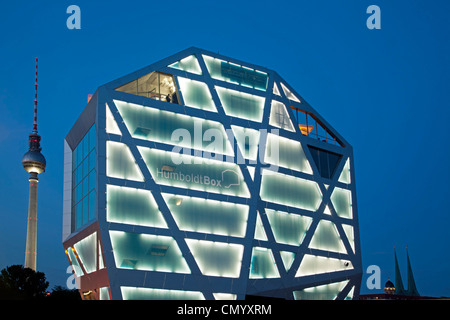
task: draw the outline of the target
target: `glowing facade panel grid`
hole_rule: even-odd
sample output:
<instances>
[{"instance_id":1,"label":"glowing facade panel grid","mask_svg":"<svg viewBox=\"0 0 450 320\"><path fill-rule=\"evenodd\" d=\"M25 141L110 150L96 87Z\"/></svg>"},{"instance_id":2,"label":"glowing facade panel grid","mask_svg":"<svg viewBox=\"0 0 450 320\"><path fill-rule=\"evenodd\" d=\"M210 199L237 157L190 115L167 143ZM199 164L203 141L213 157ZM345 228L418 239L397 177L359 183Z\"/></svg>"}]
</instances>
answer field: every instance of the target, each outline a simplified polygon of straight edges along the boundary
<instances>
[{"instance_id":1,"label":"glowing facade panel grid","mask_svg":"<svg viewBox=\"0 0 450 320\"><path fill-rule=\"evenodd\" d=\"M68 259L80 281L80 294L86 299L244 299L249 296L264 296L288 299L345 299L357 297L362 273L352 148L333 128L326 128L326 121L274 71L195 48L191 48L100 87L66 138L75 158L85 143L83 138L89 130L95 150L88 159L90 166L89 208L93 208L86 222L81 223L72 215L72 234L64 234L63 243ZM312 135L316 123L338 140L340 145L328 143ZM76 206L79 201L77 194L80 184L70 182L74 189L67 201ZM315 118L315 123L302 123L298 113ZM313 150L321 150L327 161L318 162ZM64 163L68 170L83 170L71 163ZM323 172L326 163L327 175Z\"/></svg>"}]
</instances>

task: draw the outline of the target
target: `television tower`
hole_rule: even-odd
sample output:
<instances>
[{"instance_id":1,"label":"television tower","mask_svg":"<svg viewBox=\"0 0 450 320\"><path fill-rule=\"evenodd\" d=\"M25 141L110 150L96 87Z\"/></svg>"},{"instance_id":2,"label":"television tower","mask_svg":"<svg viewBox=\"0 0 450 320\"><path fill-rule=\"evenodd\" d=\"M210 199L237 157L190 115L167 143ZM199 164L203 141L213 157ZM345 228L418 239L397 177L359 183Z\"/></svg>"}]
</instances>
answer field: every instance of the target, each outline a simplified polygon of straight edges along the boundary
<instances>
[{"instance_id":1,"label":"television tower","mask_svg":"<svg viewBox=\"0 0 450 320\"><path fill-rule=\"evenodd\" d=\"M30 268L36 271L37 238L37 192L38 174L39 174L45 171L46 163L45 157L41 153L40 142L41 138L38 134L37 125L37 93L38 83L37 79L38 73L38 58L36 58L35 99L34 102L34 121L32 133L29 136L29 151L22 157L22 164L25 170L30 173L29 180L29 196L28 219L25 259L24 268Z\"/></svg>"}]
</instances>

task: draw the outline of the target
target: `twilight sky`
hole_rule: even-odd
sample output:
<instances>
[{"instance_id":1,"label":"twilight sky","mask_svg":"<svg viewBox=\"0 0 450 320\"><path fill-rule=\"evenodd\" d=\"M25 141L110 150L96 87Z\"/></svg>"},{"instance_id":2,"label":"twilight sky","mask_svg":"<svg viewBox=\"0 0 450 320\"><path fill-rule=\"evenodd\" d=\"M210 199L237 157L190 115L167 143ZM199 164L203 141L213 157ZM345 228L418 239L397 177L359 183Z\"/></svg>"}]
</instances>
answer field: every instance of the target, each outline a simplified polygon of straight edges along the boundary
<instances>
[{"instance_id":1,"label":"twilight sky","mask_svg":"<svg viewBox=\"0 0 450 320\"><path fill-rule=\"evenodd\" d=\"M63 140L86 104L88 94L94 93L97 87L189 47L194 46L275 70L353 146L354 151L363 266L364 272L370 264L380 266L382 287L388 278L394 281L394 245L397 252L404 282L406 282L406 245L410 256L418 290L422 295L450 296L450 233L448 229L450 222L450 144L447 140L450 120L450 27L448 21L450 2L445 0L393 1L378 0L258 1L116 1L22 1L2 2L0 13L0 143L2 154L0 158L0 269L10 265L24 263L28 201L28 175L22 167L21 160L28 147L27 138L32 129L33 115L35 56L39 57L39 132L42 137L42 152L47 160L47 171L40 175L38 194L38 270L44 272L52 287L66 284L68 264L62 244ZM366 8L376 4L381 10L381 30L368 30ZM81 8L81 29L69 30L65 24L70 15L65 10L73 3ZM360 293L374 293L382 291L367 289L365 273Z\"/></svg>"}]
</instances>

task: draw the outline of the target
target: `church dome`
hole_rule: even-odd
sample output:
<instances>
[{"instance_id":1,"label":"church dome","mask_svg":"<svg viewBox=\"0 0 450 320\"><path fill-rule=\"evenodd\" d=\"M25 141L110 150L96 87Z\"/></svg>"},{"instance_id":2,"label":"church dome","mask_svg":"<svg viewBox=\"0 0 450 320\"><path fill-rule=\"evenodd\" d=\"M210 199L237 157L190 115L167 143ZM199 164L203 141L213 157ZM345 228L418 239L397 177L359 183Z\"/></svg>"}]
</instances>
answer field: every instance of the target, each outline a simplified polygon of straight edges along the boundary
<instances>
[{"instance_id":1,"label":"church dome","mask_svg":"<svg viewBox=\"0 0 450 320\"><path fill-rule=\"evenodd\" d=\"M384 290L385 293L388 294L394 294L395 292L395 287L393 283L389 280L388 280L385 285Z\"/></svg>"}]
</instances>

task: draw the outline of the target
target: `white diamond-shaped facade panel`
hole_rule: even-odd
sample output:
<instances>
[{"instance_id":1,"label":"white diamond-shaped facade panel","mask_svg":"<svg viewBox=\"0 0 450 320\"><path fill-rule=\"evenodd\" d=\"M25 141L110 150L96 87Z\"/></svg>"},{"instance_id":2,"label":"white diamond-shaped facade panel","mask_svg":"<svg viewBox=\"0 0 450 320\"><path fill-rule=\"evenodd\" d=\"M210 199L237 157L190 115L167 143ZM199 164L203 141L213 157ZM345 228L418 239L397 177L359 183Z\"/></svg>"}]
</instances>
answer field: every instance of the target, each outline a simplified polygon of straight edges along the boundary
<instances>
[{"instance_id":1,"label":"white diamond-shaped facade panel","mask_svg":"<svg viewBox=\"0 0 450 320\"><path fill-rule=\"evenodd\" d=\"M82 278L80 292L84 299L244 299L249 296L267 296L286 299L344 299L358 296L362 272L357 209L351 146L283 79L275 71L195 48L191 48L100 87L65 139L68 160L65 165L64 198L64 249L77 277Z\"/></svg>"}]
</instances>

